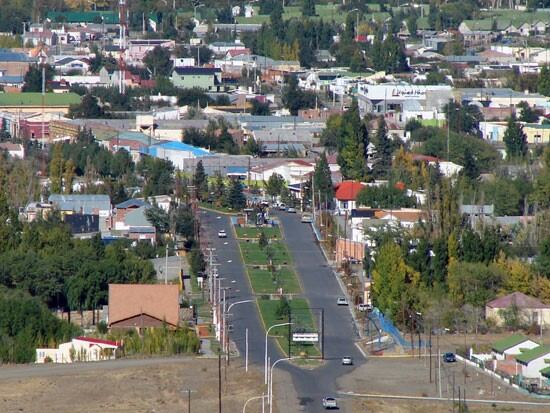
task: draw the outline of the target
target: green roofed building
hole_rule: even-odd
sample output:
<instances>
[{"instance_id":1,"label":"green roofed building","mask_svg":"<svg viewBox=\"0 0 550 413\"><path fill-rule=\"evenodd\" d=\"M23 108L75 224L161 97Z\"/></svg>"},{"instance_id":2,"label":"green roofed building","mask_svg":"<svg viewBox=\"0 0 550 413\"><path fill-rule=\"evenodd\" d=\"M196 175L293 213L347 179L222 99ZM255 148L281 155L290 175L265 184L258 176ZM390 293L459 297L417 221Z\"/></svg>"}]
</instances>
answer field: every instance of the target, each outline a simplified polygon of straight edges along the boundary
<instances>
[{"instance_id":1,"label":"green roofed building","mask_svg":"<svg viewBox=\"0 0 550 413\"><path fill-rule=\"evenodd\" d=\"M542 345L535 348L523 352L516 357L516 361L521 368L521 373L524 378L539 379L542 377L541 371L550 367L550 345Z\"/></svg>"},{"instance_id":2,"label":"green roofed building","mask_svg":"<svg viewBox=\"0 0 550 413\"><path fill-rule=\"evenodd\" d=\"M27 92L23 93L0 93L0 111L24 113L33 113L42 111L42 105L44 105L44 112L59 112L68 113L69 105L80 103L82 97L74 93L46 93L43 98L41 93L36 92Z\"/></svg>"},{"instance_id":3,"label":"green roofed building","mask_svg":"<svg viewBox=\"0 0 550 413\"><path fill-rule=\"evenodd\" d=\"M493 353L497 359L501 360L507 358L507 356L513 356L521 354L522 352L530 350L539 346L539 344L533 341L524 335L522 334L515 334L497 341L492 345L492 349Z\"/></svg>"},{"instance_id":4,"label":"green roofed building","mask_svg":"<svg viewBox=\"0 0 550 413\"><path fill-rule=\"evenodd\" d=\"M65 12L47 12L46 19L52 22L79 24L98 24L115 25L119 23L119 15L117 11L69 11Z\"/></svg>"}]
</instances>

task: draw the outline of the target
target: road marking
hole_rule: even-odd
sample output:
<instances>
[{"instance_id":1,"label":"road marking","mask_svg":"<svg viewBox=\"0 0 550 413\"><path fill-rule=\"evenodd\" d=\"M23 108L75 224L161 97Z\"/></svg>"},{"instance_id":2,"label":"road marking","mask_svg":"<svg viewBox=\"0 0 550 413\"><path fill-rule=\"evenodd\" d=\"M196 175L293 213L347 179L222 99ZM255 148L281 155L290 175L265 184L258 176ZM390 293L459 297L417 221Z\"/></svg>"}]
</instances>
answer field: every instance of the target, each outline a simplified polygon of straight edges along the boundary
<instances>
[{"instance_id":1,"label":"road marking","mask_svg":"<svg viewBox=\"0 0 550 413\"><path fill-rule=\"evenodd\" d=\"M355 345L360 352L363 356L366 360L367 359L367 355L366 354L359 344L359 343L356 342Z\"/></svg>"},{"instance_id":2,"label":"road marking","mask_svg":"<svg viewBox=\"0 0 550 413\"><path fill-rule=\"evenodd\" d=\"M339 391L338 394L356 397L388 399L414 400L435 401L442 401L448 403L450 398L429 397L382 394L362 394L349 391L345 392ZM466 399L466 403L499 404L524 405L546 407L550 406L550 403L544 403L523 401L503 400L477 399Z\"/></svg>"}]
</instances>

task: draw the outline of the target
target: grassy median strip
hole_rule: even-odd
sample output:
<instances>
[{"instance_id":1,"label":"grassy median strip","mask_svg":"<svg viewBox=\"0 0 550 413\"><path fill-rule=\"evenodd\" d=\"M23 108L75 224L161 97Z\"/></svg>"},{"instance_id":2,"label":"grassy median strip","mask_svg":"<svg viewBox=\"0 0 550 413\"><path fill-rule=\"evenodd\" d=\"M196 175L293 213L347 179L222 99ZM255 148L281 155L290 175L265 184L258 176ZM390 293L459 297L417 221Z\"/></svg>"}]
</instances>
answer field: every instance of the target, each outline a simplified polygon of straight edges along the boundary
<instances>
[{"instance_id":1,"label":"grassy median strip","mask_svg":"<svg viewBox=\"0 0 550 413\"><path fill-rule=\"evenodd\" d=\"M282 288L285 293L293 294L300 293L300 286L295 274L291 269L284 267L274 270L272 274L270 270L248 267L248 273L251 283L253 289L256 294L268 294L277 292L278 287Z\"/></svg>"},{"instance_id":2,"label":"grassy median strip","mask_svg":"<svg viewBox=\"0 0 550 413\"><path fill-rule=\"evenodd\" d=\"M289 265L291 261L290 255L284 243L279 241L271 241L268 247L262 249L258 243L249 240L245 241L239 241L239 243L243 256L244 261L246 265L265 265L269 264L267 252L267 248L271 249L273 264L276 265Z\"/></svg>"},{"instance_id":3,"label":"grassy median strip","mask_svg":"<svg viewBox=\"0 0 550 413\"><path fill-rule=\"evenodd\" d=\"M237 236L237 238L242 239L255 239L259 238L260 234L263 232L267 238L272 239L281 239L281 232L279 227L263 227L259 228L253 227L236 227L235 229Z\"/></svg>"}]
</instances>

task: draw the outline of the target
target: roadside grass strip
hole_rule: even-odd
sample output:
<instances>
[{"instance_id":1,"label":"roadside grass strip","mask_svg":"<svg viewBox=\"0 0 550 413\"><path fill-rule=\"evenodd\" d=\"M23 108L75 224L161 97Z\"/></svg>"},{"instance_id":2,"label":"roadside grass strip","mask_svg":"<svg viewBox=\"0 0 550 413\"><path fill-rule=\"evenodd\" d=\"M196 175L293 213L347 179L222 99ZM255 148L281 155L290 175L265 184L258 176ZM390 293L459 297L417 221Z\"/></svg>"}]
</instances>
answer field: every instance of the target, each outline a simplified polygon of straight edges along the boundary
<instances>
[{"instance_id":1,"label":"roadside grass strip","mask_svg":"<svg viewBox=\"0 0 550 413\"><path fill-rule=\"evenodd\" d=\"M272 239L281 239L281 232L279 227L263 227L259 228L253 227L235 227L237 238L242 239L258 239L262 231L265 234L267 238Z\"/></svg>"},{"instance_id":2,"label":"roadside grass strip","mask_svg":"<svg viewBox=\"0 0 550 413\"><path fill-rule=\"evenodd\" d=\"M284 293L293 294L301 293L301 289L295 273L290 268L282 267L274 271L273 276L270 271L262 269L248 267L247 270L251 282L252 288L256 294L269 294L277 292L278 287L282 287Z\"/></svg>"},{"instance_id":3,"label":"roadside grass strip","mask_svg":"<svg viewBox=\"0 0 550 413\"><path fill-rule=\"evenodd\" d=\"M244 261L246 265L265 265L269 264L266 252L267 249L262 249L257 242L245 241L239 241L239 243L243 256ZM273 265L289 265L291 261L290 255L284 243L279 241L270 241L269 247L273 253Z\"/></svg>"}]
</instances>

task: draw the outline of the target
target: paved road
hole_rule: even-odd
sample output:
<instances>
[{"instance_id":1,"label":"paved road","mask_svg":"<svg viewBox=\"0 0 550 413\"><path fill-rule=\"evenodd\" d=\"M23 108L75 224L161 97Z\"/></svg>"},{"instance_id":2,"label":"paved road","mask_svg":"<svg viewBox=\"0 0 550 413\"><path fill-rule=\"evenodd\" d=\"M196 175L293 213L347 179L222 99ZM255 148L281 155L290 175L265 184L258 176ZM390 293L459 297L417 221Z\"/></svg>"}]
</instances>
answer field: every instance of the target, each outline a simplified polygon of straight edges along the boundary
<instances>
[{"instance_id":1,"label":"paved road","mask_svg":"<svg viewBox=\"0 0 550 413\"><path fill-rule=\"evenodd\" d=\"M304 295L312 308L325 308L325 357L327 361L324 366L313 370L305 370L283 363L277 366L291 374L294 385L304 412L322 412L321 401L324 396L336 394L336 378L349 372L352 367L341 366L341 358L345 355L352 356L357 365L365 360L354 344L356 339L348 307L336 306L336 300L342 293L315 240L314 235L309 225L300 223L299 215L280 213L280 217L287 242L295 263L296 269L304 287ZM203 211L200 222L216 250L220 276L226 278L223 285L231 285L234 296L229 302L250 298L252 294L243 266L237 244L230 226L229 218ZM236 306L232 309L234 329L232 339L236 339L236 345L244 356L244 329L249 327L249 342L250 360L263 367L264 357L265 334L256 309L252 310L250 303ZM269 353L272 360L282 356L270 339ZM217 231L221 229L225 229L228 235L228 239L217 239Z\"/></svg>"},{"instance_id":2,"label":"paved road","mask_svg":"<svg viewBox=\"0 0 550 413\"><path fill-rule=\"evenodd\" d=\"M226 293L227 305L239 301L254 298L241 258L238 245L232 229L229 217L211 212L201 211L201 228L208 238L212 247L216 249L215 253L219 276L225 278L222 282L222 287L231 287ZM247 303L234 306L231 310L230 322L234 325L234 330L230 337L236 344L243 358L245 355L245 329L249 329L249 361L257 364L263 368L264 364L265 344L265 331L255 303ZM273 342L268 341L268 351L272 359L282 357ZM228 237L224 239L217 238L217 232L222 229L226 230Z\"/></svg>"},{"instance_id":3,"label":"paved road","mask_svg":"<svg viewBox=\"0 0 550 413\"><path fill-rule=\"evenodd\" d=\"M364 362L364 358L355 345L358 338L355 333L349 308L344 306L336 306L337 298L343 295L338 283L333 274L332 269L328 266L318 245L310 225L300 223L300 215L282 212L277 214L281 221L286 242L294 259L295 267L302 282L305 296L312 308L321 307L325 309L325 357L328 361L323 367L310 371L306 371L294 368L290 368L295 386L305 406L305 412L321 412L320 404L323 397L327 395L336 395L336 381L339 376L350 372L350 367L341 365L341 357L347 355L353 357L356 366Z\"/></svg>"}]
</instances>

